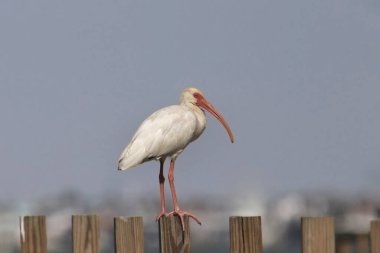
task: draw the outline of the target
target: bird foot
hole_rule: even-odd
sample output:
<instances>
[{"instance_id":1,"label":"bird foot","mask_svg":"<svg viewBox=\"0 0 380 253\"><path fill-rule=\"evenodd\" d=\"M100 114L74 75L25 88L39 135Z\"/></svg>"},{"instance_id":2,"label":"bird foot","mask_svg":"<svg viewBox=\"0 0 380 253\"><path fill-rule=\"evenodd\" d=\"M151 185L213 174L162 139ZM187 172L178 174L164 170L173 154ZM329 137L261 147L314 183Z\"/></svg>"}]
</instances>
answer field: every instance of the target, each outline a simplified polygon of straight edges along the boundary
<instances>
[{"instance_id":1,"label":"bird foot","mask_svg":"<svg viewBox=\"0 0 380 253\"><path fill-rule=\"evenodd\" d=\"M185 230L184 220L184 216L188 216L193 219L200 225L201 225L201 223L199 219L196 216L189 212L178 209L179 210L175 210L167 214L167 216L176 215L180 218L183 231L184 230Z\"/></svg>"},{"instance_id":2,"label":"bird foot","mask_svg":"<svg viewBox=\"0 0 380 253\"><path fill-rule=\"evenodd\" d=\"M169 214L164 210L163 210L158 214L156 216L156 221L160 221L158 220L163 216L167 217Z\"/></svg>"}]
</instances>

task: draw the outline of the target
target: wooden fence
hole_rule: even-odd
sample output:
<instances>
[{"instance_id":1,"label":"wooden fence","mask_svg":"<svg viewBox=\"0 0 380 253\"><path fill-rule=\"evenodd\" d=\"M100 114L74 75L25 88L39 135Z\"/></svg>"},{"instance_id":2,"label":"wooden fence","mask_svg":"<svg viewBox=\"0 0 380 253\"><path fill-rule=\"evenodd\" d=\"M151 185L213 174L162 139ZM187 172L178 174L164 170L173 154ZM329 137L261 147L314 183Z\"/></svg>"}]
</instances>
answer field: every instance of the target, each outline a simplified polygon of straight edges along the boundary
<instances>
[{"instance_id":1,"label":"wooden fence","mask_svg":"<svg viewBox=\"0 0 380 253\"><path fill-rule=\"evenodd\" d=\"M335 235L334 217L302 217L301 222L301 253L308 253L370 253L380 253L380 220L372 221L369 225L369 233L357 235L349 234ZM229 218L230 240L230 253L263 253L263 248L261 225L261 217L245 217L235 216ZM143 222L142 217L114 217L114 240L116 253L140 253L144 252ZM185 218L185 228L183 232L179 219L175 217L162 217L159 221L159 253L191 253L189 218ZM73 215L72 220L72 253L99 253L99 217L95 215ZM20 235L21 253L47 253L47 239L46 216L22 216L20 220Z\"/></svg>"}]
</instances>

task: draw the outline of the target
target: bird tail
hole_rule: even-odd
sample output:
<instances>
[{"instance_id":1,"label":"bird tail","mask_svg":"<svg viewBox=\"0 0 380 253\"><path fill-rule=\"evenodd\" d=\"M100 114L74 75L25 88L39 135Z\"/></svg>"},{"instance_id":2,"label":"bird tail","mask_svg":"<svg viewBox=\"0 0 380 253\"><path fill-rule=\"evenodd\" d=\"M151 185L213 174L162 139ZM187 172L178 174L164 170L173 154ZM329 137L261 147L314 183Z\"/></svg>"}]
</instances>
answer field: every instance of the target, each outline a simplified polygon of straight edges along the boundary
<instances>
[{"instance_id":1,"label":"bird tail","mask_svg":"<svg viewBox=\"0 0 380 253\"><path fill-rule=\"evenodd\" d=\"M118 169L119 171L123 171L136 166L142 162L136 162L132 159L125 158L121 158L118 163Z\"/></svg>"},{"instance_id":2,"label":"bird tail","mask_svg":"<svg viewBox=\"0 0 380 253\"><path fill-rule=\"evenodd\" d=\"M120 159L118 163L118 169L119 171L123 171L128 169L134 166L130 166L124 162L124 159Z\"/></svg>"},{"instance_id":3,"label":"bird tail","mask_svg":"<svg viewBox=\"0 0 380 253\"><path fill-rule=\"evenodd\" d=\"M118 170L123 171L136 166L144 162L144 152L140 149L135 149L129 145L124 149L119 159L118 166ZM133 149L135 150L130 150Z\"/></svg>"}]
</instances>

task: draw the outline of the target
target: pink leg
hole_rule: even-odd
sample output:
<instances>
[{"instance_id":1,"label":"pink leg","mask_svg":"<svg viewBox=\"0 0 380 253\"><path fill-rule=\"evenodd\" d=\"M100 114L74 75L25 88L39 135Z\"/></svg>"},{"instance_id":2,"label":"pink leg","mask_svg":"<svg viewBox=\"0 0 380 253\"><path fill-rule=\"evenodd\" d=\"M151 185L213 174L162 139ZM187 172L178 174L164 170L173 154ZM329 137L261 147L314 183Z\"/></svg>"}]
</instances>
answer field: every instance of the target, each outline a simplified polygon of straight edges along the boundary
<instances>
[{"instance_id":1,"label":"pink leg","mask_svg":"<svg viewBox=\"0 0 380 253\"><path fill-rule=\"evenodd\" d=\"M156 221L158 221L162 216L167 215L165 205L166 207L165 202L164 187L165 177L163 176L163 172L164 160L160 160L160 169L159 178L160 194L160 198L161 208L160 212L156 217Z\"/></svg>"},{"instance_id":2,"label":"pink leg","mask_svg":"<svg viewBox=\"0 0 380 253\"><path fill-rule=\"evenodd\" d=\"M186 211L181 210L179 206L176 194L174 183L174 175L175 163L175 159L173 160L171 160L169 170L168 176L170 187L172 198L173 208L174 210L167 215L176 215L180 217L183 230L185 229L184 224L184 216L186 215L193 219L200 225L201 225L201 223L197 217L191 213Z\"/></svg>"}]
</instances>

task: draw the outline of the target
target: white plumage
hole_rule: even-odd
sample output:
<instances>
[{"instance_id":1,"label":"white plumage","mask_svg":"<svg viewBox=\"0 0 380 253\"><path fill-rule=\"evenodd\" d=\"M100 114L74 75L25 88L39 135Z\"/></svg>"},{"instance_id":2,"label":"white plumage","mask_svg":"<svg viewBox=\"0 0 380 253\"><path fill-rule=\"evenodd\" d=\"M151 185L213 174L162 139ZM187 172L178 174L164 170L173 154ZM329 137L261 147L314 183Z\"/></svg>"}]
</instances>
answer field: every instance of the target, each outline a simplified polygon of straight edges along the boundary
<instances>
[{"instance_id":1,"label":"white plumage","mask_svg":"<svg viewBox=\"0 0 380 253\"><path fill-rule=\"evenodd\" d=\"M174 158L178 156L189 143L198 138L205 128L206 124L206 118L203 112L199 109L200 112L194 114L194 108L193 108L183 104L179 105L175 105L163 108L155 112L145 120L143 122L136 132L128 146L125 148L120 157L119 166L119 170L125 170L147 161L154 159L158 160L162 158L169 157Z\"/></svg>"},{"instance_id":2,"label":"white plumage","mask_svg":"<svg viewBox=\"0 0 380 253\"><path fill-rule=\"evenodd\" d=\"M119 159L118 170L125 170L150 160L160 160L160 172L159 177L161 205L161 210L156 219L158 220L161 216L176 215L180 217L184 229L184 221L183 217L187 215L194 219L200 224L200 221L194 215L189 212L181 210L178 203L174 185L174 175L175 161L177 157L186 147L190 143L198 138L202 133L206 126L206 118L204 110L208 111L220 121L225 128L232 142L234 141L232 131L223 117L205 98L202 92L195 88L187 88L181 93L179 105L174 105L163 108L155 112L145 120L142 123L132 138L130 142L123 151ZM167 157L171 158L168 176L173 204L173 211L169 213L166 212L165 204L164 187L163 165Z\"/></svg>"}]
</instances>

